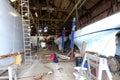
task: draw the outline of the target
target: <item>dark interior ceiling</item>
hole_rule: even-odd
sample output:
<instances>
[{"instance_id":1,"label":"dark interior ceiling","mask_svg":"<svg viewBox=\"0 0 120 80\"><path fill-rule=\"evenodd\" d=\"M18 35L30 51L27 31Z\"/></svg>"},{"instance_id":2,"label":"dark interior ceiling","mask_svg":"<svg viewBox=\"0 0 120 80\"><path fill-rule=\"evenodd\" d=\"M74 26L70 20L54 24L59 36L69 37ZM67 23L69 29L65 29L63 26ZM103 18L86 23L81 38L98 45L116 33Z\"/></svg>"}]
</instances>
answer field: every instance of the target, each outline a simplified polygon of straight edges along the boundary
<instances>
[{"instance_id":1,"label":"dark interior ceiling","mask_svg":"<svg viewBox=\"0 0 120 80\"><path fill-rule=\"evenodd\" d=\"M47 25L48 29L48 32L44 33L46 32L42 32L40 33L39 31L40 34L49 35L53 35L57 33L61 32L62 28L64 27L68 29L70 29L73 17L76 17L77 18L77 22L79 25L79 21L80 17L81 17L87 13L89 14L90 10L93 9L94 9L94 7L98 5L102 0L29 0L30 7L30 11L31 15L30 13L31 25L31 34L34 35L37 33L39 29L44 29ZM15 1L17 2L12 3L12 4L20 13L20 0Z\"/></svg>"}]
</instances>

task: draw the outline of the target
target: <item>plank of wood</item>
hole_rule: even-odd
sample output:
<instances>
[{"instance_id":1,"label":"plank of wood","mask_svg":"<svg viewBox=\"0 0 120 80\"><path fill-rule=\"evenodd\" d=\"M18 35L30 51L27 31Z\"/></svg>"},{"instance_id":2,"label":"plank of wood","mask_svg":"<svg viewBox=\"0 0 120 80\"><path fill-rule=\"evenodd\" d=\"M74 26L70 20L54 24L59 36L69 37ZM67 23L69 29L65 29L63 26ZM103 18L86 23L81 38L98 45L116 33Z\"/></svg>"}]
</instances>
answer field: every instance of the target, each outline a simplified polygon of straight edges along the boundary
<instances>
[{"instance_id":1,"label":"plank of wood","mask_svg":"<svg viewBox=\"0 0 120 80\"><path fill-rule=\"evenodd\" d=\"M1 54L0 59L2 59L13 56L17 56L19 54L24 54L24 52L20 52L16 53L4 55L2 55Z\"/></svg>"},{"instance_id":2,"label":"plank of wood","mask_svg":"<svg viewBox=\"0 0 120 80\"><path fill-rule=\"evenodd\" d=\"M56 53L57 56L63 59L70 59L70 57L60 54Z\"/></svg>"}]
</instances>

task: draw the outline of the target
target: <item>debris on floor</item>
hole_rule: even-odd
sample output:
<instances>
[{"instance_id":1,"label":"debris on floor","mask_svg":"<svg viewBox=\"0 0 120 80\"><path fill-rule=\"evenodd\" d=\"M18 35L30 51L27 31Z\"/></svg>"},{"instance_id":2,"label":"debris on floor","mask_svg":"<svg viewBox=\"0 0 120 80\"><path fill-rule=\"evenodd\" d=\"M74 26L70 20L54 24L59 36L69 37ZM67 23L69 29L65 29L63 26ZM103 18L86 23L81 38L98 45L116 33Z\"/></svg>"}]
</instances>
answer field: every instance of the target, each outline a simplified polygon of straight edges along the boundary
<instances>
[{"instance_id":1,"label":"debris on floor","mask_svg":"<svg viewBox=\"0 0 120 80\"><path fill-rule=\"evenodd\" d=\"M67 62L75 60L75 58L73 57L68 57L68 56L56 53L55 54L53 53L51 54L45 54L41 55L41 62L45 63L52 62ZM58 59L58 61L55 61L55 59Z\"/></svg>"},{"instance_id":2,"label":"debris on floor","mask_svg":"<svg viewBox=\"0 0 120 80\"><path fill-rule=\"evenodd\" d=\"M83 76L90 76L88 75L82 75L81 73L81 76L77 76L79 75L79 71L76 69L75 68L76 65L75 64L74 58L66 59L68 58L62 57L63 58L58 57L59 62L57 63L54 62L53 59L54 56L51 57L51 54L53 54L53 52L47 51L45 52L45 49L42 53L42 51L37 53L36 55L35 53L35 56L33 60L33 64L29 65L22 64L22 65L17 68L17 76L18 80L75 80L79 78L81 80L89 80L85 77ZM113 76L113 80L119 80L120 78L120 74L112 74ZM43 54L45 53L49 53L47 54ZM59 54L62 55L64 54Z\"/></svg>"},{"instance_id":3,"label":"debris on floor","mask_svg":"<svg viewBox=\"0 0 120 80\"><path fill-rule=\"evenodd\" d=\"M34 79L35 80L43 80L43 78L46 74L47 76L47 73L43 73L42 75L38 75L33 77Z\"/></svg>"},{"instance_id":4,"label":"debris on floor","mask_svg":"<svg viewBox=\"0 0 120 80\"><path fill-rule=\"evenodd\" d=\"M69 59L67 63L65 62L68 60L64 59L58 58L59 62L57 63L53 62L53 60L51 60L51 56L50 53L52 54L53 52L46 51L46 52L44 50L44 53L42 53L42 51L40 52L36 55L40 58L38 59L33 59L33 64L28 66L24 66L19 69L18 68L18 73L17 75L19 79L17 80L74 80L74 78L73 73L72 75L75 65L75 64L74 60ZM43 54L45 53L46 53L47 54Z\"/></svg>"}]
</instances>

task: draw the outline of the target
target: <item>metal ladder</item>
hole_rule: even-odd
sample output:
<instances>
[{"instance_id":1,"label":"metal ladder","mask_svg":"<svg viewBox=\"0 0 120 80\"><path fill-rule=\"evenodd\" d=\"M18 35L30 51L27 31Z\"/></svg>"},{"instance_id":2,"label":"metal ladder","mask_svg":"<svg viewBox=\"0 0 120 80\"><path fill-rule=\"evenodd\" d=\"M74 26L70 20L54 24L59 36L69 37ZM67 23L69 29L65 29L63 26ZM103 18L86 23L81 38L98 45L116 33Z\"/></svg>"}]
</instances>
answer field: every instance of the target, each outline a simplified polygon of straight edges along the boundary
<instances>
[{"instance_id":1,"label":"metal ladder","mask_svg":"<svg viewBox=\"0 0 120 80\"><path fill-rule=\"evenodd\" d=\"M31 34L30 21L30 15L29 4L29 0L21 0L21 9L22 21L23 31L23 35L24 39L23 37L24 41L24 52L25 64L31 64L32 62L31 49L31 40L30 39L31 35L30 32Z\"/></svg>"}]
</instances>

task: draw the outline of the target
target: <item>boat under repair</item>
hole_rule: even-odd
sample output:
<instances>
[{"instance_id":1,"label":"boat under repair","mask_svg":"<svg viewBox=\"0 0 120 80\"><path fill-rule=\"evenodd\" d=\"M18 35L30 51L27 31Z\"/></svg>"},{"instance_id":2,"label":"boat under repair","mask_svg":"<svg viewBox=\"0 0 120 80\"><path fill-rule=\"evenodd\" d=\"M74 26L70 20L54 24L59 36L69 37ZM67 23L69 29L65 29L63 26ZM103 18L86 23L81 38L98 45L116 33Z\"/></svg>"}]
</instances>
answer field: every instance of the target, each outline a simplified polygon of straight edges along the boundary
<instances>
[{"instance_id":1,"label":"boat under repair","mask_svg":"<svg viewBox=\"0 0 120 80\"><path fill-rule=\"evenodd\" d=\"M84 41L86 42L86 51L95 52L96 52L100 55L103 55L108 57L109 56L114 56L116 51L116 36L115 36L120 30L120 12L118 13L117 13L113 15L103 19L92 24L88 25L83 28L76 31L74 35L74 42L77 47L78 45L79 50L81 50L83 40Z\"/></svg>"}]
</instances>

